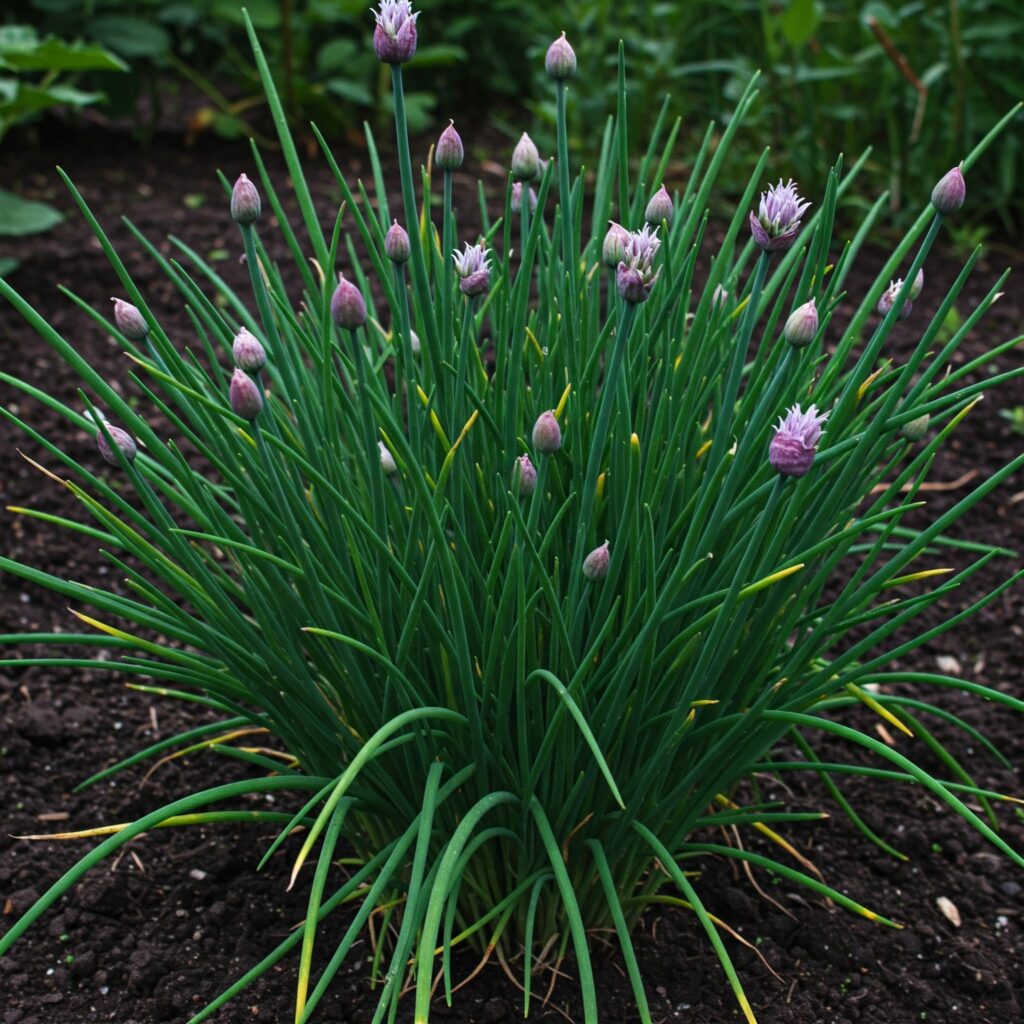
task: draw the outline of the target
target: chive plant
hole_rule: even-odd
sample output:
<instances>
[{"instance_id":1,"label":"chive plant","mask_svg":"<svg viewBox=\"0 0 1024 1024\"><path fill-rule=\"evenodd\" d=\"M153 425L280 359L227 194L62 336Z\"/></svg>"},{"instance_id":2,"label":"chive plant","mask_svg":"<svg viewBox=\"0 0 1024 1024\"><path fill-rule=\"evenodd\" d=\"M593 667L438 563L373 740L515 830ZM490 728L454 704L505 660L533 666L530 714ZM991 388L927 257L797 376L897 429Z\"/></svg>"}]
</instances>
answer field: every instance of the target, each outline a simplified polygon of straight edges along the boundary
<instances>
[{"instance_id":1,"label":"chive plant","mask_svg":"<svg viewBox=\"0 0 1024 1024\"><path fill-rule=\"evenodd\" d=\"M0 377L94 435L110 474L80 464L9 409L0 409L43 449L96 524L62 523L98 540L130 590L122 595L0 558L3 570L63 594L90 631L2 639L114 648L104 668L146 681L139 687L215 709L221 717L98 772L86 785L165 750L201 742L246 763L241 781L191 793L111 833L49 889L0 940L2 953L90 868L147 829L239 819L280 830L262 858L289 857L291 882L309 891L305 923L192 1019L197 1024L288 954L297 957L296 1021L309 1020L376 908L386 908L374 951L381 1021L410 986L417 1022L426 1022L436 985L452 998L451 950L471 943L519 978L527 1013L536 972L573 953L586 1024L599 1019L587 933L614 929L643 1022L651 1020L630 933L645 907L669 890L700 920L747 1020L754 1019L720 933L686 864L709 853L748 861L883 925L893 923L807 873L778 829L816 817L762 799L743 782L757 772L816 774L870 842L892 851L841 796L842 775L872 773L927 788L1020 866L1024 861L997 832L993 801L930 729L935 720L972 730L927 695L952 687L1021 711L1024 703L974 682L888 668L891 661L962 621L994 595L928 629L912 625L1002 551L949 540L947 530L1024 462L1020 456L921 530L904 524L937 451L987 388L1021 369L971 384L1011 342L963 365L953 355L1002 290L1002 277L949 340L939 332L979 259L975 251L930 321L912 310L931 248L965 201L964 176L1009 118L943 180L865 294L847 295L843 284L886 203L880 196L851 240L833 237L835 207L858 171L837 164L812 206L789 181L757 195L772 161L765 151L723 236L707 228L716 179L757 91L752 81L720 138L709 130L681 192L665 182L675 130L660 122L639 161L627 149L625 66L619 49L619 97L594 176L572 172L565 130L576 57L563 36L547 56L558 109L558 156L545 165L528 139L519 145L501 211L480 196L481 236L466 237L454 216L452 176L466 155L454 126L444 129L435 154L443 179L438 205L430 160L417 179L407 139L402 71L417 42L409 0L383 0L373 41L392 74L401 199L391 210L373 146L374 195L346 181L325 139L317 135L345 200L331 225L319 219L257 38L248 27L302 218L293 224L254 147L255 181L223 182L247 257L252 295L236 294L190 249L179 263L134 231L187 308L196 344L174 343L73 184L65 178L124 289L110 319L89 312L124 348L142 405L130 404L6 281L0 291L82 378L82 408L72 408L4 372ZM859 704L940 754L947 780L841 718ZM720 825L756 827L778 843L775 857L713 840ZM271 211L300 282L294 295L264 244ZM351 922L313 972L320 923L345 907ZM293 795L294 813L238 810L240 797L272 791ZM817 750L823 737L868 749L874 765L828 761ZM276 738L280 760L234 745L253 727ZM970 565L954 573L931 563L944 544L972 552ZM903 363L888 354L898 320L918 339ZM352 875L334 870L343 847L360 858ZM90 658L41 659L78 667Z\"/></svg>"}]
</instances>

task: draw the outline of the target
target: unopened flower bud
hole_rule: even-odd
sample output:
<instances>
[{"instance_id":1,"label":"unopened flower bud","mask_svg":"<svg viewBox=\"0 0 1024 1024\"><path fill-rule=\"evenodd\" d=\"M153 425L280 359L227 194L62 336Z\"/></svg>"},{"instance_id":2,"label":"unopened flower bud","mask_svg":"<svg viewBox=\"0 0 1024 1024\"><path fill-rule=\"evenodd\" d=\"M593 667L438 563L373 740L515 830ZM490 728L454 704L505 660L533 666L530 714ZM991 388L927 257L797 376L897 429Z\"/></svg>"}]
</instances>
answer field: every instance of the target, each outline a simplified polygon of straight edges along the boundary
<instances>
[{"instance_id":1,"label":"unopened flower bud","mask_svg":"<svg viewBox=\"0 0 1024 1024\"><path fill-rule=\"evenodd\" d=\"M513 475L513 485L518 485L518 496L523 497L530 497L536 489L538 476L537 471L528 454L524 454L518 457Z\"/></svg>"},{"instance_id":2,"label":"unopened flower bud","mask_svg":"<svg viewBox=\"0 0 1024 1024\"><path fill-rule=\"evenodd\" d=\"M663 184L656 193L650 199L645 210L645 219L647 223L655 226L659 225L664 221L671 225L674 209L672 198Z\"/></svg>"},{"instance_id":3,"label":"unopened flower bud","mask_svg":"<svg viewBox=\"0 0 1024 1024\"><path fill-rule=\"evenodd\" d=\"M408 261L411 253L409 236L405 229L395 220L385 236L385 253L390 260L398 265Z\"/></svg>"},{"instance_id":4,"label":"unopened flower bud","mask_svg":"<svg viewBox=\"0 0 1024 1024\"><path fill-rule=\"evenodd\" d=\"M243 326L234 339L232 346L233 357L237 366L248 373L255 373L264 367L267 360L264 348L258 339Z\"/></svg>"},{"instance_id":5,"label":"unopened flower bud","mask_svg":"<svg viewBox=\"0 0 1024 1024\"><path fill-rule=\"evenodd\" d=\"M108 442L101 429L97 436L97 447L104 461L113 466L120 466L115 448L119 451L126 461L131 462L137 457L138 449L135 439L125 430L104 421L104 425L110 436L113 446Z\"/></svg>"},{"instance_id":6,"label":"unopened flower bud","mask_svg":"<svg viewBox=\"0 0 1024 1024\"><path fill-rule=\"evenodd\" d=\"M818 313L815 302L811 299L792 312L786 322L783 333L786 341L796 348L802 348L810 344L817 334L819 323Z\"/></svg>"},{"instance_id":7,"label":"unopened flower bud","mask_svg":"<svg viewBox=\"0 0 1024 1024\"><path fill-rule=\"evenodd\" d=\"M577 67L577 60L573 49L567 40L564 30L560 37L553 42L548 49L545 60L545 69L548 75L555 80L562 81L569 79L575 74Z\"/></svg>"},{"instance_id":8,"label":"unopened flower bud","mask_svg":"<svg viewBox=\"0 0 1024 1024\"><path fill-rule=\"evenodd\" d=\"M550 454L559 450L562 443L561 429L553 411L548 410L539 416L533 427L532 436L533 445L538 452L545 454Z\"/></svg>"},{"instance_id":9,"label":"unopened flower bud","mask_svg":"<svg viewBox=\"0 0 1024 1024\"><path fill-rule=\"evenodd\" d=\"M259 388L250 376L241 369L235 368L229 386L229 400L232 411L240 417L250 422L256 419L263 407L263 396Z\"/></svg>"},{"instance_id":10,"label":"unopened flower bud","mask_svg":"<svg viewBox=\"0 0 1024 1024\"><path fill-rule=\"evenodd\" d=\"M613 269L618 267L619 263L623 260L625 252L625 245L629 237L629 232L619 224L612 221L603 241L602 248L602 260L605 266Z\"/></svg>"},{"instance_id":11,"label":"unopened flower bud","mask_svg":"<svg viewBox=\"0 0 1024 1024\"><path fill-rule=\"evenodd\" d=\"M511 163L512 176L521 181L528 181L534 179L539 174L540 160L538 149L525 131L516 146L513 152Z\"/></svg>"},{"instance_id":12,"label":"unopened flower bud","mask_svg":"<svg viewBox=\"0 0 1024 1024\"><path fill-rule=\"evenodd\" d=\"M942 214L948 214L956 212L962 207L966 197L966 185L960 167L958 166L950 170L935 186L931 195L931 202L936 211Z\"/></svg>"},{"instance_id":13,"label":"unopened flower bud","mask_svg":"<svg viewBox=\"0 0 1024 1024\"><path fill-rule=\"evenodd\" d=\"M524 184L518 181L512 184L511 198L510 203L512 212L517 214L521 213ZM537 194L531 186L528 190L529 212L532 213L536 210L537 202Z\"/></svg>"},{"instance_id":14,"label":"unopened flower bud","mask_svg":"<svg viewBox=\"0 0 1024 1024\"><path fill-rule=\"evenodd\" d=\"M359 289L339 273L339 283L331 299L331 315L333 320L338 326L351 331L357 330L367 321L367 311L364 299Z\"/></svg>"},{"instance_id":15,"label":"unopened flower bud","mask_svg":"<svg viewBox=\"0 0 1024 1024\"><path fill-rule=\"evenodd\" d=\"M421 342L419 337L415 331L410 330L410 345L413 356L419 355L421 351Z\"/></svg>"},{"instance_id":16,"label":"unopened flower bud","mask_svg":"<svg viewBox=\"0 0 1024 1024\"><path fill-rule=\"evenodd\" d=\"M398 471L398 467L394 457L383 441L378 441L380 463L382 470L386 476L392 476L396 475Z\"/></svg>"},{"instance_id":17,"label":"unopened flower bud","mask_svg":"<svg viewBox=\"0 0 1024 1024\"><path fill-rule=\"evenodd\" d=\"M416 20L419 12L412 13L410 0L381 0L378 11L373 11L376 22L373 39L375 54L383 63L400 64L409 61L415 53L417 42Z\"/></svg>"},{"instance_id":18,"label":"unopened flower bud","mask_svg":"<svg viewBox=\"0 0 1024 1024\"><path fill-rule=\"evenodd\" d=\"M780 474L793 477L802 477L809 471L813 463L821 433L821 428L826 416L818 414L816 406L812 405L805 413L799 405L794 405L775 428L775 433L770 444L769 453L770 464Z\"/></svg>"},{"instance_id":19,"label":"unopened flower bud","mask_svg":"<svg viewBox=\"0 0 1024 1024\"><path fill-rule=\"evenodd\" d=\"M451 121L441 134L435 148L435 164L444 171L451 172L459 168L464 160L464 147L460 135L454 127L455 122Z\"/></svg>"},{"instance_id":20,"label":"unopened flower bud","mask_svg":"<svg viewBox=\"0 0 1024 1024\"><path fill-rule=\"evenodd\" d=\"M927 432L930 422L929 414L925 414L903 424L899 432L902 437L909 442L914 443L921 441Z\"/></svg>"},{"instance_id":21,"label":"unopened flower bud","mask_svg":"<svg viewBox=\"0 0 1024 1024\"><path fill-rule=\"evenodd\" d=\"M137 307L130 303L119 298L111 297L114 304L114 322L123 336L132 341L142 341L149 332L149 326Z\"/></svg>"},{"instance_id":22,"label":"unopened flower bud","mask_svg":"<svg viewBox=\"0 0 1024 1024\"><path fill-rule=\"evenodd\" d=\"M923 267L918 272L911 288L910 297L910 301L916 301L923 289L924 283L924 278Z\"/></svg>"},{"instance_id":23,"label":"unopened flower bud","mask_svg":"<svg viewBox=\"0 0 1024 1024\"><path fill-rule=\"evenodd\" d=\"M261 203L259 194L255 186L243 172L237 179L233 187L230 202L230 210L233 220L240 225L249 225L253 223L261 216Z\"/></svg>"},{"instance_id":24,"label":"unopened flower bud","mask_svg":"<svg viewBox=\"0 0 1024 1024\"><path fill-rule=\"evenodd\" d=\"M716 285L716 286L712 296L712 308L716 307L720 305L724 305L728 302L729 294L727 290L720 284Z\"/></svg>"},{"instance_id":25,"label":"unopened flower bud","mask_svg":"<svg viewBox=\"0 0 1024 1024\"><path fill-rule=\"evenodd\" d=\"M602 580L607 576L610 562L609 543L607 539L603 544L589 553L584 560L582 568L583 573L587 580L594 582Z\"/></svg>"}]
</instances>

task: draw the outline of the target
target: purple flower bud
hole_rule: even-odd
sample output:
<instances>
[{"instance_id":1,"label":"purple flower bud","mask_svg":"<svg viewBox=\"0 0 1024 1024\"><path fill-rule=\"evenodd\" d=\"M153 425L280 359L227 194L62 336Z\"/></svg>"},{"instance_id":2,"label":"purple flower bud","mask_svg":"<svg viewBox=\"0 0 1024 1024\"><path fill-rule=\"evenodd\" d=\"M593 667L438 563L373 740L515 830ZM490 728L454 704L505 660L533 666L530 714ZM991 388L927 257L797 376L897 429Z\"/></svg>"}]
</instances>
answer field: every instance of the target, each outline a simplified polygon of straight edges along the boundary
<instances>
[{"instance_id":1,"label":"purple flower bud","mask_svg":"<svg viewBox=\"0 0 1024 1024\"><path fill-rule=\"evenodd\" d=\"M261 216L261 203L259 194L255 186L243 172L237 179L233 187L230 202L230 210L233 220L240 225L249 225L253 223Z\"/></svg>"},{"instance_id":2,"label":"purple flower bud","mask_svg":"<svg viewBox=\"0 0 1024 1024\"><path fill-rule=\"evenodd\" d=\"M548 410L541 414L535 423L532 433L533 444L538 453L549 454L559 451L562 441L561 429L553 411Z\"/></svg>"},{"instance_id":3,"label":"purple flower bud","mask_svg":"<svg viewBox=\"0 0 1024 1024\"><path fill-rule=\"evenodd\" d=\"M583 573L587 580L594 582L603 580L608 574L610 560L609 543L607 539L603 544L589 553L584 560L582 568Z\"/></svg>"},{"instance_id":4,"label":"purple flower bud","mask_svg":"<svg viewBox=\"0 0 1024 1024\"><path fill-rule=\"evenodd\" d=\"M625 245L629 237L629 232L619 224L612 221L604 239L602 247L602 260L607 267L614 269L623 261L625 253Z\"/></svg>"},{"instance_id":5,"label":"purple flower bud","mask_svg":"<svg viewBox=\"0 0 1024 1024\"><path fill-rule=\"evenodd\" d=\"M237 367L233 373L229 387L229 400L232 411L237 415L250 422L256 419L263 407L263 395L259 388L249 375Z\"/></svg>"},{"instance_id":6,"label":"purple flower bud","mask_svg":"<svg viewBox=\"0 0 1024 1024\"><path fill-rule=\"evenodd\" d=\"M523 454L517 458L513 476L513 485L518 484L518 496L523 497L528 497L532 495L536 488L538 476L537 471L528 454Z\"/></svg>"},{"instance_id":7,"label":"purple flower bud","mask_svg":"<svg viewBox=\"0 0 1024 1024\"><path fill-rule=\"evenodd\" d=\"M910 301L916 301L923 289L924 283L924 278L923 267L918 272L911 288L910 297Z\"/></svg>"},{"instance_id":8,"label":"purple flower bud","mask_svg":"<svg viewBox=\"0 0 1024 1024\"><path fill-rule=\"evenodd\" d=\"M522 181L529 181L538 176L540 169L540 159L538 149L525 131L516 146L513 152L511 163L511 172L513 177Z\"/></svg>"},{"instance_id":9,"label":"purple flower bud","mask_svg":"<svg viewBox=\"0 0 1024 1024\"><path fill-rule=\"evenodd\" d=\"M123 336L132 341L142 341L150 331L148 324L136 306L116 297L111 297L114 304L114 322Z\"/></svg>"},{"instance_id":10,"label":"purple flower bud","mask_svg":"<svg viewBox=\"0 0 1024 1024\"><path fill-rule=\"evenodd\" d=\"M101 429L96 438L98 450L105 462L112 466L120 465L114 446L119 451L126 461L131 462L137 457L138 449L135 439L125 430L104 421L104 425L111 438L114 447L109 444Z\"/></svg>"},{"instance_id":11,"label":"purple flower bud","mask_svg":"<svg viewBox=\"0 0 1024 1024\"><path fill-rule=\"evenodd\" d=\"M405 229L395 220L385 236L385 253L390 260L398 265L408 261L411 253L409 236Z\"/></svg>"},{"instance_id":12,"label":"purple flower bud","mask_svg":"<svg viewBox=\"0 0 1024 1024\"><path fill-rule=\"evenodd\" d=\"M378 11L373 11L376 23L373 40L375 52L379 60L388 64L400 64L409 61L415 53L417 42L416 20L419 12L412 13L410 0L381 0Z\"/></svg>"},{"instance_id":13,"label":"purple flower bud","mask_svg":"<svg viewBox=\"0 0 1024 1024\"><path fill-rule=\"evenodd\" d=\"M464 147L459 133L454 129L454 122L452 120L441 134L435 148L435 163L444 171L451 172L459 168L464 160Z\"/></svg>"},{"instance_id":14,"label":"purple flower bud","mask_svg":"<svg viewBox=\"0 0 1024 1024\"><path fill-rule=\"evenodd\" d=\"M962 207L966 197L966 185L960 167L958 166L950 170L935 186L931 195L931 202L936 211L942 214L948 214L956 212Z\"/></svg>"},{"instance_id":15,"label":"purple flower bud","mask_svg":"<svg viewBox=\"0 0 1024 1024\"><path fill-rule=\"evenodd\" d=\"M460 290L470 298L483 294L488 289L490 269L489 252L484 243L481 242L474 246L465 243L463 252L453 251L452 256L459 282Z\"/></svg>"},{"instance_id":16,"label":"purple flower bud","mask_svg":"<svg viewBox=\"0 0 1024 1024\"><path fill-rule=\"evenodd\" d=\"M236 365L243 370L249 373L255 373L264 367L267 360L264 348L258 339L243 326L234 339L232 347L233 355Z\"/></svg>"},{"instance_id":17,"label":"purple flower bud","mask_svg":"<svg viewBox=\"0 0 1024 1024\"><path fill-rule=\"evenodd\" d=\"M814 404L804 413L798 405L794 405L776 428L769 449L769 461L773 468L784 476L803 477L812 466L826 415L819 415Z\"/></svg>"},{"instance_id":18,"label":"purple flower bud","mask_svg":"<svg viewBox=\"0 0 1024 1024\"><path fill-rule=\"evenodd\" d=\"M511 201L511 209L513 213L520 214L522 206L522 196L524 187L523 183L518 181L512 184ZM532 213L536 210L537 202L537 194L531 186L528 190L529 212Z\"/></svg>"},{"instance_id":19,"label":"purple flower bud","mask_svg":"<svg viewBox=\"0 0 1024 1024\"><path fill-rule=\"evenodd\" d=\"M900 428L899 434L906 440L912 443L916 443L922 440L928 430L930 422L930 418L928 414L923 415L907 422Z\"/></svg>"},{"instance_id":20,"label":"purple flower bud","mask_svg":"<svg viewBox=\"0 0 1024 1024\"><path fill-rule=\"evenodd\" d=\"M392 476L396 475L398 471L398 467L393 455L386 446L383 441L378 441L380 463L382 470L386 476Z\"/></svg>"},{"instance_id":21,"label":"purple flower bud","mask_svg":"<svg viewBox=\"0 0 1024 1024\"><path fill-rule=\"evenodd\" d=\"M623 246L623 257L616 270L616 283L618 291L625 301L636 304L646 300L660 273L653 270L653 261L660 247L660 241L657 237L657 229L646 226L639 231L627 233Z\"/></svg>"},{"instance_id":22,"label":"purple flower bud","mask_svg":"<svg viewBox=\"0 0 1024 1024\"><path fill-rule=\"evenodd\" d=\"M786 322L783 333L787 342L796 348L803 348L812 342L817 334L819 323L818 313L815 302L811 299L792 312Z\"/></svg>"},{"instance_id":23,"label":"purple flower bud","mask_svg":"<svg viewBox=\"0 0 1024 1024\"><path fill-rule=\"evenodd\" d=\"M550 77L556 80L563 81L569 79L575 74L577 67L577 61L576 56L563 31L560 37L553 42L548 49L545 60L545 70Z\"/></svg>"},{"instance_id":24,"label":"purple flower bud","mask_svg":"<svg viewBox=\"0 0 1024 1024\"><path fill-rule=\"evenodd\" d=\"M339 283L331 299L331 315L333 320L338 326L351 331L357 330L367 321L367 311L364 299L359 289L339 273Z\"/></svg>"},{"instance_id":25,"label":"purple flower bud","mask_svg":"<svg viewBox=\"0 0 1024 1024\"><path fill-rule=\"evenodd\" d=\"M659 225L664 221L671 225L674 212L673 201L663 184L656 193L652 196L647 205L645 213L645 219L647 223L655 226Z\"/></svg>"},{"instance_id":26,"label":"purple flower bud","mask_svg":"<svg viewBox=\"0 0 1024 1024\"><path fill-rule=\"evenodd\" d=\"M749 219L752 236L762 250L772 252L789 249L799 232L802 216L811 204L800 197L796 184L791 180L785 184L780 180L777 185L769 187L768 191L761 194L758 214L751 213Z\"/></svg>"},{"instance_id":27,"label":"purple flower bud","mask_svg":"<svg viewBox=\"0 0 1024 1024\"><path fill-rule=\"evenodd\" d=\"M902 278L890 282L889 286L879 299L876 309L881 316L886 316L891 309L904 285ZM905 320L910 316L913 307L912 298L907 298L897 316L898 320ZM910 293L913 298L913 285Z\"/></svg>"}]
</instances>

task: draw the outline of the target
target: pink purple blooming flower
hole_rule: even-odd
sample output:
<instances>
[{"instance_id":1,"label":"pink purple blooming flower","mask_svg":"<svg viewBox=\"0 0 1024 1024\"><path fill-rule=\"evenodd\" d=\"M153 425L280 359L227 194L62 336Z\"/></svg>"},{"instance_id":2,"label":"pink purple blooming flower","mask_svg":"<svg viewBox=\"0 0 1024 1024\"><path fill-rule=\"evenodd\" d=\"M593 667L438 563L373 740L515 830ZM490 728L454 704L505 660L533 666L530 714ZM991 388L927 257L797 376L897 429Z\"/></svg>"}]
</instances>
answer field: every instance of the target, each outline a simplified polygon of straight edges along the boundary
<instances>
[{"instance_id":1,"label":"pink purple blooming flower","mask_svg":"<svg viewBox=\"0 0 1024 1024\"><path fill-rule=\"evenodd\" d=\"M660 247L660 241L657 236L657 229L646 225L640 231L628 232L623 242L623 254L616 271L616 285L621 296L628 302L636 304L646 300L660 273L653 269L653 261Z\"/></svg>"},{"instance_id":2,"label":"pink purple blooming flower","mask_svg":"<svg viewBox=\"0 0 1024 1024\"><path fill-rule=\"evenodd\" d=\"M890 284L880 297L876 308L878 313L883 317L887 315L891 309L904 285L903 278L898 278ZM916 280L910 290L910 297L905 300L901 309L896 316L901 320L907 319L911 314L913 306L912 300L915 296ZM920 281L923 287L923 274Z\"/></svg>"},{"instance_id":3,"label":"pink purple blooming flower","mask_svg":"<svg viewBox=\"0 0 1024 1024\"><path fill-rule=\"evenodd\" d=\"M773 468L782 475L801 478L809 471L813 463L821 433L821 428L828 414L819 414L816 405L811 405L805 413L798 404L789 409L786 418L781 418L769 447L769 461Z\"/></svg>"},{"instance_id":4,"label":"pink purple blooming flower","mask_svg":"<svg viewBox=\"0 0 1024 1024\"><path fill-rule=\"evenodd\" d=\"M410 0L381 0L378 10L373 12L376 23L373 40L376 55L382 62L390 64L400 64L409 61L415 53L417 42L416 20L420 12L412 13Z\"/></svg>"},{"instance_id":5,"label":"pink purple blooming flower","mask_svg":"<svg viewBox=\"0 0 1024 1024\"><path fill-rule=\"evenodd\" d=\"M800 197L796 183L791 180L784 184L780 179L777 185L770 186L767 192L761 194L757 216L751 211L749 220L752 235L757 245L763 250L770 252L784 250L791 246L800 228L802 215L812 205Z\"/></svg>"},{"instance_id":6,"label":"pink purple blooming flower","mask_svg":"<svg viewBox=\"0 0 1024 1024\"><path fill-rule=\"evenodd\" d=\"M489 282L490 268L489 251L482 241L472 246L468 243L464 243L464 252L454 250L452 254L456 272L460 278L459 285L461 292L471 297L483 294L487 289Z\"/></svg>"}]
</instances>

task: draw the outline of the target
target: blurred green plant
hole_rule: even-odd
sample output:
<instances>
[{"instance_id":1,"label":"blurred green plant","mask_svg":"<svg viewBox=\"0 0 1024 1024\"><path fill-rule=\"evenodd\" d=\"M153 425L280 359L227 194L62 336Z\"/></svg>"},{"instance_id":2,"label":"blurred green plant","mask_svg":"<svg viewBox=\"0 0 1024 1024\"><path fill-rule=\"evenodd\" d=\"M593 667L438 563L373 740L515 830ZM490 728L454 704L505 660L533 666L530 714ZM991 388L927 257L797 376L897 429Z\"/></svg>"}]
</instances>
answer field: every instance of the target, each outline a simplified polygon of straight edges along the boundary
<instances>
[{"instance_id":1,"label":"blurred green plant","mask_svg":"<svg viewBox=\"0 0 1024 1024\"><path fill-rule=\"evenodd\" d=\"M92 71L123 71L127 68L117 57L98 46L66 42L52 36L40 37L33 27L25 25L0 26L0 143L12 127L34 120L42 112L58 106L80 109L103 100L103 92L78 90L73 83L76 73ZM50 205L25 198L5 189L0 189L0 236L22 236L47 231L62 220L60 212ZM13 258L5 258L0 261L0 273L10 273L18 264Z\"/></svg>"}]
</instances>

